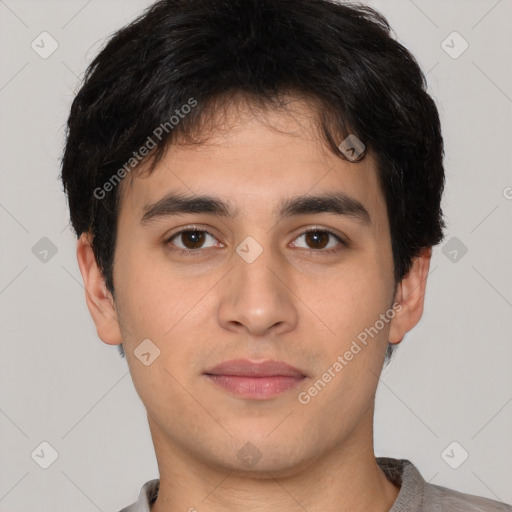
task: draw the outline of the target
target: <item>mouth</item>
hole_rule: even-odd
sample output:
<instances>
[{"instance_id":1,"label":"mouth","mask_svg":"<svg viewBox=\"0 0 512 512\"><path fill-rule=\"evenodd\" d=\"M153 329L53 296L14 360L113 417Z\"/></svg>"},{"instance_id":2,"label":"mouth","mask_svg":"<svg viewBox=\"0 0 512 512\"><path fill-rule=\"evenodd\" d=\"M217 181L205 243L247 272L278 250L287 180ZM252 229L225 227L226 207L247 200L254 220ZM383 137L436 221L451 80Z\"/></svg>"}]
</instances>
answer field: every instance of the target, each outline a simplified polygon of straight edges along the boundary
<instances>
[{"instance_id":1,"label":"mouth","mask_svg":"<svg viewBox=\"0 0 512 512\"><path fill-rule=\"evenodd\" d=\"M261 362L255 362L239 359L224 362L205 372L205 376L216 386L238 397L255 400L266 400L277 396L298 386L307 376L299 370L283 362L269 360Z\"/></svg>"}]
</instances>

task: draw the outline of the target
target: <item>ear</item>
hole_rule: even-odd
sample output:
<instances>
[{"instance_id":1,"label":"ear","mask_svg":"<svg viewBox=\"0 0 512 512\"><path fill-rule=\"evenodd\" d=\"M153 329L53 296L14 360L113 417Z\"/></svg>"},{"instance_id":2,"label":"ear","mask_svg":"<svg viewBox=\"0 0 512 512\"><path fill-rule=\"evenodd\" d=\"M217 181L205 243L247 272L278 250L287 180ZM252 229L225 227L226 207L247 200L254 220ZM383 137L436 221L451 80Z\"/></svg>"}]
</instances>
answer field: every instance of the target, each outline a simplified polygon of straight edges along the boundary
<instances>
[{"instance_id":1,"label":"ear","mask_svg":"<svg viewBox=\"0 0 512 512\"><path fill-rule=\"evenodd\" d=\"M401 343L406 333L412 329L420 320L423 312L426 283L431 259L432 249L427 247L421 251L420 255L415 258L409 272L398 285L395 295L395 315L391 321L389 335L389 342L395 344Z\"/></svg>"},{"instance_id":2,"label":"ear","mask_svg":"<svg viewBox=\"0 0 512 512\"><path fill-rule=\"evenodd\" d=\"M97 264L93 251L91 243L91 236L87 233L83 233L80 237L77 243L77 258L85 289L87 306L95 324L99 338L105 343L111 345L116 345L122 343L122 339L118 321L117 313L112 295L107 289L104 278Z\"/></svg>"}]
</instances>

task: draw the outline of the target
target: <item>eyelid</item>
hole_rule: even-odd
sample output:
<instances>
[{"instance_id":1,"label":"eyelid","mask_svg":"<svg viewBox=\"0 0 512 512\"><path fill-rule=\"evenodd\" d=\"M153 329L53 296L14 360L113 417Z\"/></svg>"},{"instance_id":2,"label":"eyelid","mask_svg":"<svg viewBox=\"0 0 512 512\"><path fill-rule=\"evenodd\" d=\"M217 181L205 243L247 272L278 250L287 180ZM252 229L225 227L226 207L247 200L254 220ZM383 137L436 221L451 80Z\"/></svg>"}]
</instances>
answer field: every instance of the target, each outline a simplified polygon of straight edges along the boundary
<instances>
[{"instance_id":1,"label":"eyelid","mask_svg":"<svg viewBox=\"0 0 512 512\"><path fill-rule=\"evenodd\" d=\"M209 230L214 228L208 227L203 227L199 225L191 224L193 225L188 225L179 228L171 234L169 235L165 235L167 240L175 236L184 232L191 231L195 231L206 232L211 235L214 236Z\"/></svg>"},{"instance_id":2,"label":"eyelid","mask_svg":"<svg viewBox=\"0 0 512 512\"><path fill-rule=\"evenodd\" d=\"M314 226L302 230L293 240L299 239L298 238L311 232L318 232L325 233L338 240L339 244L341 244L343 248L347 248L351 245L347 237L341 234L339 234L333 230L329 228L320 226ZM335 254L342 250L338 247L334 248L326 249L317 249L299 248L301 249L315 255Z\"/></svg>"},{"instance_id":3,"label":"eyelid","mask_svg":"<svg viewBox=\"0 0 512 512\"><path fill-rule=\"evenodd\" d=\"M195 225L186 226L181 228L177 231L165 237L164 241L164 245L168 245L173 239L184 233L189 232L201 232L206 234L218 241L218 238L206 228ZM202 249L190 250L192 249L185 250L178 247L177 250L192 252L197 252ZM223 242L218 242L221 243Z\"/></svg>"},{"instance_id":4,"label":"eyelid","mask_svg":"<svg viewBox=\"0 0 512 512\"><path fill-rule=\"evenodd\" d=\"M318 225L319 226L314 226L301 231L297 237L310 232L316 232L314 231L324 232L330 234L336 238L337 238L342 242L347 245L349 244L349 239L345 235L338 232L330 228L325 227Z\"/></svg>"}]
</instances>

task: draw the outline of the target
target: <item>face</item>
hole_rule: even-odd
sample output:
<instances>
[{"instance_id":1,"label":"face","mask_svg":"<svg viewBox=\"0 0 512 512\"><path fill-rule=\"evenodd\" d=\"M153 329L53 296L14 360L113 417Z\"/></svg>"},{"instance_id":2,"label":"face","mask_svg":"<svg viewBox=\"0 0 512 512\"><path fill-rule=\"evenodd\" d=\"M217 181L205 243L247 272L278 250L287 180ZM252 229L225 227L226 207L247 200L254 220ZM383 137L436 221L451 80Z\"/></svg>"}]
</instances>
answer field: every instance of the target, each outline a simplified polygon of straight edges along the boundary
<instances>
[{"instance_id":1,"label":"face","mask_svg":"<svg viewBox=\"0 0 512 512\"><path fill-rule=\"evenodd\" d=\"M168 448L209 465L235 470L290 472L322 456L371 446L373 401L391 330L400 316L392 307L396 298L390 235L386 207L371 154L356 164L330 153L316 134L309 107L297 100L287 111L273 111L257 116L249 110L229 112L223 128L199 147L173 146L151 174L137 173L123 190L114 263L115 312L97 323L99 336L107 343L123 343L134 385L146 408L153 439L161 451ZM169 196L205 200L192 211ZM215 369L221 363L245 359L246 365L238 363ZM253 363L276 361L289 366ZM115 324L120 336L113 335Z\"/></svg>"}]
</instances>

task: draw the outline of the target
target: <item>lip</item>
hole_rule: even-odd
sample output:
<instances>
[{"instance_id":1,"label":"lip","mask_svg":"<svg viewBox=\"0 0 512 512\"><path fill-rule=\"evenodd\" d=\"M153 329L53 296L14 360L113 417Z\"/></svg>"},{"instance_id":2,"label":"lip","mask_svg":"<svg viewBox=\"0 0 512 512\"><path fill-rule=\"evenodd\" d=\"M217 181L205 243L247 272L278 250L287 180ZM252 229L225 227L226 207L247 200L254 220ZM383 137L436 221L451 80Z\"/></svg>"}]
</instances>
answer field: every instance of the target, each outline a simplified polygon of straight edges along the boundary
<instances>
[{"instance_id":1,"label":"lip","mask_svg":"<svg viewBox=\"0 0 512 512\"><path fill-rule=\"evenodd\" d=\"M236 359L223 362L205 372L210 375L225 375L251 377L272 377L276 376L297 377L306 377L301 371L294 367L283 362L272 360L258 361L252 361L245 359Z\"/></svg>"},{"instance_id":2,"label":"lip","mask_svg":"<svg viewBox=\"0 0 512 512\"><path fill-rule=\"evenodd\" d=\"M238 359L224 362L206 371L205 375L211 382L232 394L246 399L263 400L275 397L286 391L296 387L306 376L298 369L283 362L270 360L255 362L243 359Z\"/></svg>"}]
</instances>

